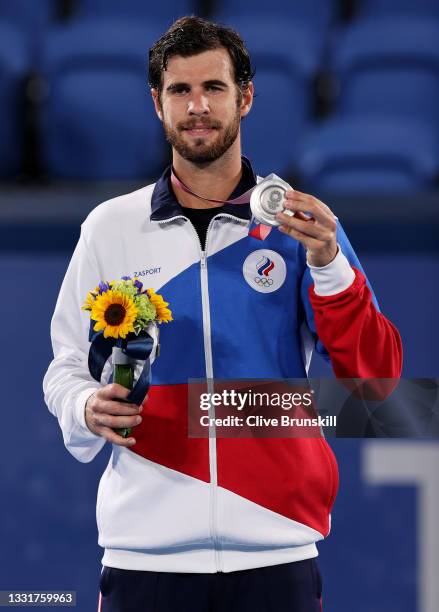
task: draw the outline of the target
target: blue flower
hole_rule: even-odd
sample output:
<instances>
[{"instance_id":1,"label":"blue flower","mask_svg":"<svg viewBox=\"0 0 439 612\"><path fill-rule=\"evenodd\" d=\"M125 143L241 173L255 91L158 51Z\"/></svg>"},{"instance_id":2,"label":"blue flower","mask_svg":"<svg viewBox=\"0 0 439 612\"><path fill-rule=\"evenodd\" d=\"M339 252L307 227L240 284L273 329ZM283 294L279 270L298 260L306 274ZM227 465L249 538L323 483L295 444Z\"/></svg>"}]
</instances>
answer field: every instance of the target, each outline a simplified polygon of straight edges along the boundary
<instances>
[{"instance_id":1,"label":"blue flower","mask_svg":"<svg viewBox=\"0 0 439 612\"><path fill-rule=\"evenodd\" d=\"M99 284L99 293L101 294L109 290L110 288L110 286L108 282L101 281Z\"/></svg>"}]
</instances>

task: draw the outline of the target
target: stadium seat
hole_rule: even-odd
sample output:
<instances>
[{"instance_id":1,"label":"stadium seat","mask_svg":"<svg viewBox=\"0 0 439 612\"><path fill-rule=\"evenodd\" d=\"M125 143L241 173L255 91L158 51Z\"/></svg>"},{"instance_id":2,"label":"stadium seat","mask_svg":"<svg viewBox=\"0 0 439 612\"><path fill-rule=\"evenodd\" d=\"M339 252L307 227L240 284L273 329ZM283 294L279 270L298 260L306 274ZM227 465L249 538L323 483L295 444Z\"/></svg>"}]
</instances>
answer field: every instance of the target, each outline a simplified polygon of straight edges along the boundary
<instances>
[{"instance_id":1,"label":"stadium seat","mask_svg":"<svg viewBox=\"0 0 439 612\"><path fill-rule=\"evenodd\" d=\"M0 123L0 178L12 178L19 172L23 149L24 100L25 90L25 79L29 66L29 53L25 38L22 33L13 26L0 21L0 115L2 119Z\"/></svg>"},{"instance_id":2,"label":"stadium seat","mask_svg":"<svg viewBox=\"0 0 439 612\"><path fill-rule=\"evenodd\" d=\"M285 22L293 23L299 27L302 24L312 29L318 36L327 31L331 24L335 20L338 6L337 0L288 0L272 0L268 3L263 0L241 0L237 2L233 0L220 0L215 19L233 24L234 18L251 18L257 16L267 19L274 18L280 26Z\"/></svg>"},{"instance_id":3,"label":"stadium seat","mask_svg":"<svg viewBox=\"0 0 439 612\"><path fill-rule=\"evenodd\" d=\"M426 124L420 122L365 116L366 117L332 119L311 130L302 144L298 162L298 170L306 188L327 191L356 193L360 194L418 191L432 188L439 171L439 150L437 137Z\"/></svg>"},{"instance_id":4,"label":"stadium seat","mask_svg":"<svg viewBox=\"0 0 439 612\"><path fill-rule=\"evenodd\" d=\"M155 27L132 24L121 27L118 21L90 20L52 30L46 41L42 66L43 74L48 84L49 93L42 110L42 147L45 166L50 176L65 179L98 179L113 180L149 178L162 168L162 152L164 148L161 124L155 115L147 84L147 60L149 47L160 34Z\"/></svg>"},{"instance_id":5,"label":"stadium seat","mask_svg":"<svg viewBox=\"0 0 439 612\"><path fill-rule=\"evenodd\" d=\"M409 117L421 117L434 122L439 121L439 22L427 19L401 17L359 21L347 29L341 38L334 53L332 66L340 81L340 92L337 111L342 115L349 115L361 113L401 115Z\"/></svg>"},{"instance_id":6,"label":"stadium seat","mask_svg":"<svg viewBox=\"0 0 439 612\"><path fill-rule=\"evenodd\" d=\"M364 17L374 17L406 15L413 15L417 17L421 15L428 15L439 18L439 3L435 0L359 0L357 10L357 15L359 18Z\"/></svg>"},{"instance_id":7,"label":"stadium seat","mask_svg":"<svg viewBox=\"0 0 439 612\"><path fill-rule=\"evenodd\" d=\"M4 20L15 24L19 29L31 32L39 30L48 24L55 16L57 5L57 0L39 0L35 1L29 0L1 0L0 5L0 21Z\"/></svg>"},{"instance_id":8,"label":"stadium seat","mask_svg":"<svg viewBox=\"0 0 439 612\"><path fill-rule=\"evenodd\" d=\"M140 21L148 21L152 19L160 22L165 27L181 16L193 14L197 13L198 4L197 0L166 0L166 2L151 2L147 0L77 0L75 5L76 9L74 13L78 18L109 17L128 18L134 18Z\"/></svg>"},{"instance_id":9,"label":"stadium seat","mask_svg":"<svg viewBox=\"0 0 439 612\"><path fill-rule=\"evenodd\" d=\"M255 96L252 109L242 123L243 141L243 152L253 160L256 171L264 175L273 172L286 176L299 139L305 126L310 119L313 103L313 96L312 84L323 54L323 39L317 35L312 37L306 28L300 28L291 23L275 20L255 18L251 19L240 17L233 20L233 24L243 37L248 47L256 73L254 80Z\"/></svg>"},{"instance_id":10,"label":"stadium seat","mask_svg":"<svg viewBox=\"0 0 439 612\"><path fill-rule=\"evenodd\" d=\"M41 41L45 31L49 26L59 15L60 4L59 0L0 0L0 22L5 22L10 24L19 30L26 39L26 44L29 50L29 56L31 59L31 68L35 67L39 60Z\"/></svg>"}]
</instances>

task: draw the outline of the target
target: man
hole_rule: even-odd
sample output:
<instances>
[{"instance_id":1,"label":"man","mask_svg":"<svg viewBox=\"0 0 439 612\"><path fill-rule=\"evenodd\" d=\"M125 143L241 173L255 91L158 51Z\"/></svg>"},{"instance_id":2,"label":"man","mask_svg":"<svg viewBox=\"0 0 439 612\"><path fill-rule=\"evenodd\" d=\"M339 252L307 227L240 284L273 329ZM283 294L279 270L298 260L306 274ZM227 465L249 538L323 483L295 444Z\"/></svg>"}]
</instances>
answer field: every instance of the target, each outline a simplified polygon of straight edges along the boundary
<instances>
[{"instance_id":1,"label":"man","mask_svg":"<svg viewBox=\"0 0 439 612\"><path fill-rule=\"evenodd\" d=\"M67 448L79 461L90 462L108 440L114 451L98 487L97 516L100 544L104 549L100 605L105 612L233 611L316 612L321 609L321 584L315 543L330 532L330 512L338 487L337 463L325 439L200 439L187 436L187 381L192 378L305 378L312 344L329 357L337 377L398 377L401 369L401 343L397 330L376 308L355 254L328 206L309 195L289 190L286 205L296 216L278 215L282 225L262 242L248 234L251 218L249 205L229 202L257 184L250 162L241 156L240 122L250 111L253 99L252 71L248 54L237 33L192 16L177 21L150 51L149 75L154 107L172 147L172 168L167 168L157 183L98 206L83 223L81 235L64 280L52 322L54 357L43 382L49 410L58 417ZM129 393L116 384L96 383L87 371L88 319L79 308L87 292L101 280L127 276L148 276L148 286L161 290L171 304L175 322L161 330L161 357L153 364L151 388L143 407L119 402ZM259 282L260 262L269 262L271 284ZM134 427L132 435L124 440L113 431L122 427Z\"/></svg>"}]
</instances>

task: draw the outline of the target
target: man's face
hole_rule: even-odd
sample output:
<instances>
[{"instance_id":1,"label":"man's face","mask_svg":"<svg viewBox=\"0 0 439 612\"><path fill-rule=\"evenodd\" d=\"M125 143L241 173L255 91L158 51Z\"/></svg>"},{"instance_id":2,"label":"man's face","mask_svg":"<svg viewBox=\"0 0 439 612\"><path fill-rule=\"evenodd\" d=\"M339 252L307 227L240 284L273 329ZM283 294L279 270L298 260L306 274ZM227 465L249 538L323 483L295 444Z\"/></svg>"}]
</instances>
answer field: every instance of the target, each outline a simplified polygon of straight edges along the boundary
<instances>
[{"instance_id":1,"label":"man's face","mask_svg":"<svg viewBox=\"0 0 439 612\"><path fill-rule=\"evenodd\" d=\"M250 84L248 91L241 92L234 81L232 61L226 49L220 48L188 57L175 56L169 59L167 70L163 72L163 85L160 101L156 90L152 90L156 112L163 122L166 137L173 147L184 159L200 165L214 161L222 156L236 140L240 132L240 119L250 111L254 87Z\"/></svg>"}]
</instances>

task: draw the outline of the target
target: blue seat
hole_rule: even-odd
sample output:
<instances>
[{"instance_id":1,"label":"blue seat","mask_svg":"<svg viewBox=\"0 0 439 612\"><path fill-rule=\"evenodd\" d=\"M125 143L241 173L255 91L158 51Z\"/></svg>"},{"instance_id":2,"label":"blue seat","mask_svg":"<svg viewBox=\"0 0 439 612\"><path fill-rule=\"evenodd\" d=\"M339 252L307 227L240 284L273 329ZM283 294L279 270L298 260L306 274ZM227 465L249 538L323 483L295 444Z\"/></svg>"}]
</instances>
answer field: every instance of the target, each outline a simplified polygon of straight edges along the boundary
<instances>
[{"instance_id":1,"label":"blue seat","mask_svg":"<svg viewBox=\"0 0 439 612\"><path fill-rule=\"evenodd\" d=\"M358 4L358 17L379 17L384 16L413 15L417 17L421 15L430 15L435 17L439 17L439 3L435 0L372 0L362 0Z\"/></svg>"},{"instance_id":2,"label":"blue seat","mask_svg":"<svg viewBox=\"0 0 439 612\"><path fill-rule=\"evenodd\" d=\"M2 119L0 123L0 178L12 178L19 172L23 151L24 99L25 93L24 89L25 77L29 68L29 54L25 39L22 33L9 23L0 22L0 115Z\"/></svg>"},{"instance_id":3,"label":"blue seat","mask_svg":"<svg viewBox=\"0 0 439 612\"><path fill-rule=\"evenodd\" d=\"M401 17L393 19L388 18L359 21L347 30L341 38L334 54L332 66L340 81L340 92L338 104L338 112L343 115L360 113L400 115L411 117L422 116L432 121L439 121L439 22L427 19Z\"/></svg>"},{"instance_id":4,"label":"blue seat","mask_svg":"<svg viewBox=\"0 0 439 612\"><path fill-rule=\"evenodd\" d=\"M233 20L233 24L243 37L249 50L256 73L254 80L255 96L252 109L242 123L242 143L244 153L250 157L254 163L256 171L264 175L273 172L286 176L299 139L310 118L312 106L312 83L323 54L323 40L318 36L309 36L308 28L298 27L291 23L271 19L245 18L241 17Z\"/></svg>"},{"instance_id":5,"label":"blue seat","mask_svg":"<svg viewBox=\"0 0 439 612\"><path fill-rule=\"evenodd\" d=\"M102 17L106 18L110 17L133 18L140 21L159 20L165 27L170 25L173 21L182 16L196 13L198 6L197 0L168 0L165 2L150 2L146 0L77 0L76 5L76 14L79 18Z\"/></svg>"},{"instance_id":6,"label":"blue seat","mask_svg":"<svg viewBox=\"0 0 439 612\"><path fill-rule=\"evenodd\" d=\"M47 38L41 70L49 85L49 94L43 108L42 139L43 159L51 177L67 179L104 179L108 180L149 178L161 169L164 144L161 124L155 115L147 84L147 68L148 49L160 34L155 27L132 24L121 27L120 21L91 20L53 29Z\"/></svg>"},{"instance_id":7,"label":"blue seat","mask_svg":"<svg viewBox=\"0 0 439 612\"><path fill-rule=\"evenodd\" d=\"M298 170L304 182L304 189L315 190L364 194L369 193L412 192L433 188L439 171L439 153L438 140L428 124L418 121L395 120L390 118L365 116L364 117L332 119L312 129L304 140L298 160Z\"/></svg>"},{"instance_id":8,"label":"blue seat","mask_svg":"<svg viewBox=\"0 0 439 612\"><path fill-rule=\"evenodd\" d=\"M215 19L233 24L235 18L251 18L257 16L267 19L274 18L280 26L285 22L289 22L299 26L303 25L311 28L316 35L316 29L320 36L322 32L326 32L335 19L337 11L337 0L272 0L268 3L263 0L241 0L237 2L233 0L221 0L219 4Z\"/></svg>"},{"instance_id":9,"label":"blue seat","mask_svg":"<svg viewBox=\"0 0 439 612\"><path fill-rule=\"evenodd\" d=\"M4 20L13 23L20 29L30 32L40 29L48 25L51 20L55 18L56 8L56 0L38 0L37 2L30 0L1 0L0 5L0 21Z\"/></svg>"},{"instance_id":10,"label":"blue seat","mask_svg":"<svg viewBox=\"0 0 439 612\"><path fill-rule=\"evenodd\" d=\"M26 38L26 43L29 49L30 56L32 59L32 68L38 63L41 40L45 30L49 27L50 23L56 19L60 3L56 0L0 0L0 21L9 23L21 31Z\"/></svg>"}]
</instances>

